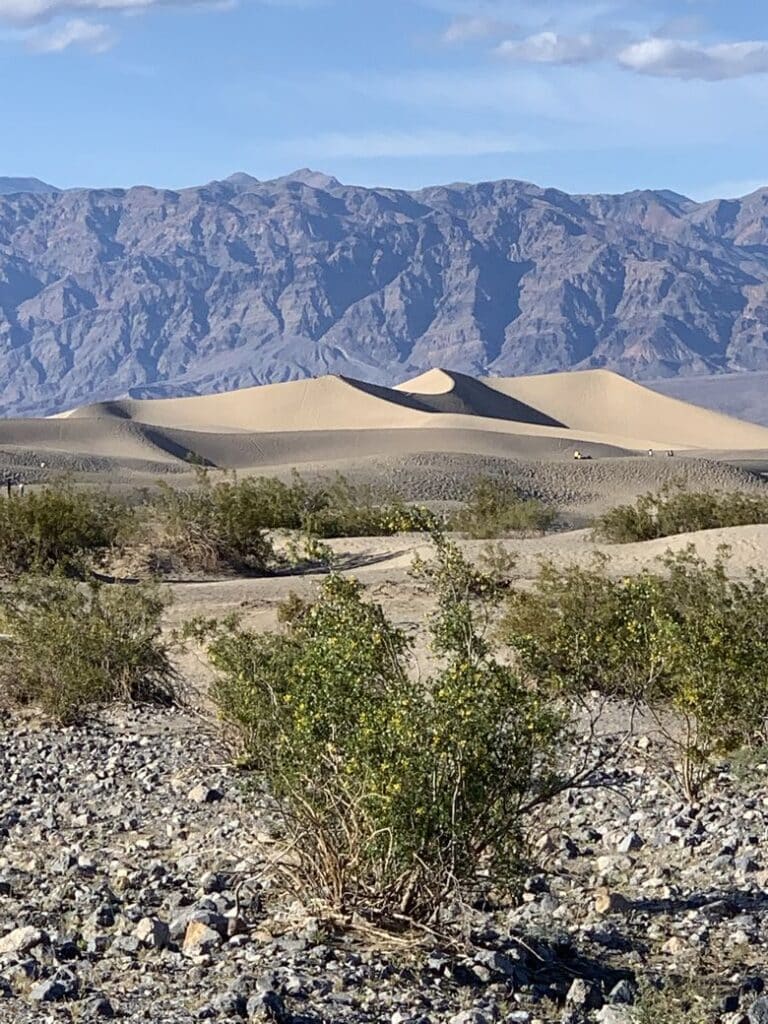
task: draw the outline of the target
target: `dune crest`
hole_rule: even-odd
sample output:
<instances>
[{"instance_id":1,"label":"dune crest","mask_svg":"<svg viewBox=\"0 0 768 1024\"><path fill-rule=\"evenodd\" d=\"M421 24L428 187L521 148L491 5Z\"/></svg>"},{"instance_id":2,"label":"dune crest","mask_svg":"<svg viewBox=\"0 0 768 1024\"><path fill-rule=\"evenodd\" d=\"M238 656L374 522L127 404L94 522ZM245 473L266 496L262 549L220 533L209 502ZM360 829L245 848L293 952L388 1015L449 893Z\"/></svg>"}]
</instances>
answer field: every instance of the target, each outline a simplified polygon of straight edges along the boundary
<instances>
[{"instance_id":1,"label":"dune crest","mask_svg":"<svg viewBox=\"0 0 768 1024\"><path fill-rule=\"evenodd\" d=\"M165 399L121 399L80 407L46 421L7 421L0 426L0 444L22 444L32 436L39 445L49 431L48 444L70 450L85 443L90 431L99 450L131 441L131 454L154 447L160 460L177 459L191 452L215 465L247 467L285 461L294 464L362 455L442 451L540 458L564 458L578 449L594 457L642 453L650 448L695 453L718 451L768 453L768 429L666 397L609 371L594 370L515 378L477 378L436 368L392 388L334 375L202 396Z\"/></svg>"}]
</instances>

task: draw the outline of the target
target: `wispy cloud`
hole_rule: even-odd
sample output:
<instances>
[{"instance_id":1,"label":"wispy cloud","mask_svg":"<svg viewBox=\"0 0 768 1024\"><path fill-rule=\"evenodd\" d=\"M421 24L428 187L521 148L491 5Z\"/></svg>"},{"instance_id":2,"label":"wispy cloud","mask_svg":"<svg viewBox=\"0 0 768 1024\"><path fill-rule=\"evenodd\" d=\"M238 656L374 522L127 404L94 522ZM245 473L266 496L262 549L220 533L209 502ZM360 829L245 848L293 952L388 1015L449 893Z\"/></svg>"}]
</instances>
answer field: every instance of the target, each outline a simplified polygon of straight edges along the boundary
<instances>
[{"instance_id":1,"label":"wispy cloud","mask_svg":"<svg viewBox=\"0 0 768 1024\"><path fill-rule=\"evenodd\" d=\"M59 53L71 48L81 48L91 53L103 53L110 49L116 41L116 36L108 26L82 19L72 19L53 29L36 32L28 37L28 47L36 53Z\"/></svg>"},{"instance_id":2,"label":"wispy cloud","mask_svg":"<svg viewBox=\"0 0 768 1024\"><path fill-rule=\"evenodd\" d=\"M546 64L571 64L588 63L601 59L606 53L606 43L591 34L583 34L571 36L561 35L551 31L544 31L519 40L506 40L496 48L496 53L500 56L527 63Z\"/></svg>"},{"instance_id":3,"label":"wispy cloud","mask_svg":"<svg viewBox=\"0 0 768 1024\"><path fill-rule=\"evenodd\" d=\"M768 41L724 43L709 46L670 39L652 37L633 44L621 50L617 56L618 62L624 67L639 73L658 76L715 81L764 73L768 73Z\"/></svg>"},{"instance_id":4,"label":"wispy cloud","mask_svg":"<svg viewBox=\"0 0 768 1024\"><path fill-rule=\"evenodd\" d=\"M459 17L451 21L440 37L444 44L452 45L504 35L516 31L516 26L511 22L494 18L475 16L477 17Z\"/></svg>"},{"instance_id":5,"label":"wispy cloud","mask_svg":"<svg viewBox=\"0 0 768 1024\"><path fill-rule=\"evenodd\" d=\"M61 15L100 12L138 12L160 6L192 6L206 2L206 0L0 0L0 19L20 25L49 21Z\"/></svg>"},{"instance_id":6,"label":"wispy cloud","mask_svg":"<svg viewBox=\"0 0 768 1024\"><path fill-rule=\"evenodd\" d=\"M660 36L649 36L628 41L626 36L589 33L565 35L550 30L521 38L505 40L494 49L497 55L519 63L560 65L581 64L609 60L626 70L641 74L659 77L715 81L768 73L768 41L755 41L707 44Z\"/></svg>"}]
</instances>

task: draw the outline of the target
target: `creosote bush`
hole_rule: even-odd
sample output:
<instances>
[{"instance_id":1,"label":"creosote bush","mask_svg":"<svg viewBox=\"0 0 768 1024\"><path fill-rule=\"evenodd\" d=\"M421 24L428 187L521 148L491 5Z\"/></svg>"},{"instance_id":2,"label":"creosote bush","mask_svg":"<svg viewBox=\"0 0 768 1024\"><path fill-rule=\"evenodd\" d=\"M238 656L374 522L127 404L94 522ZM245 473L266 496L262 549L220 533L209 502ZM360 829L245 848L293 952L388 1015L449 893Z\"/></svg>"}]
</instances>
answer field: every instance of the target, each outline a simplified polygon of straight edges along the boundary
<instances>
[{"instance_id":1,"label":"creosote bush","mask_svg":"<svg viewBox=\"0 0 768 1024\"><path fill-rule=\"evenodd\" d=\"M768 494L747 494L739 492L722 493L688 492L684 490L667 488L656 494L649 493L638 498L634 504L619 506L608 511L598 518L594 528L595 538L613 543L626 543L660 538L683 533L709 529L768 523Z\"/></svg>"},{"instance_id":2,"label":"creosote bush","mask_svg":"<svg viewBox=\"0 0 768 1024\"><path fill-rule=\"evenodd\" d=\"M450 528L475 539L490 539L513 533L543 533L552 528L557 517L557 511L535 498L521 498L514 488L502 482L487 478L477 480L465 506L451 517Z\"/></svg>"},{"instance_id":3,"label":"creosote bush","mask_svg":"<svg viewBox=\"0 0 768 1024\"><path fill-rule=\"evenodd\" d=\"M265 573L275 555L267 531L265 510L261 500L254 500L254 488L250 481L211 483L205 474L200 474L198 486L188 490L175 489L162 482L145 517L145 527L154 546L158 563L189 571L214 572L226 569L246 572Z\"/></svg>"},{"instance_id":4,"label":"creosote bush","mask_svg":"<svg viewBox=\"0 0 768 1024\"><path fill-rule=\"evenodd\" d=\"M55 569L81 576L130 532L133 516L125 504L105 493L86 490L76 490L67 484L58 484L0 500L0 575L15 576L29 572L47 572Z\"/></svg>"},{"instance_id":5,"label":"creosote bush","mask_svg":"<svg viewBox=\"0 0 768 1024\"><path fill-rule=\"evenodd\" d=\"M407 505L395 497L377 497L373 492L352 486L342 477L310 484L295 473L289 484L275 478L254 477L211 482L207 471L200 471L196 488L180 491L163 483L146 511L148 533L157 549L159 559L184 570L213 572L222 569L261 573L276 565L277 561L268 530L300 530L309 541L309 547L322 538L394 534L398 532L430 530L436 521L426 509Z\"/></svg>"},{"instance_id":6,"label":"creosote bush","mask_svg":"<svg viewBox=\"0 0 768 1024\"><path fill-rule=\"evenodd\" d=\"M497 659L482 632L485 612L495 597L494 582L466 564L457 548L438 537L434 559L416 568L433 583L439 605L430 627L441 667L430 679L418 679L411 670L409 638L389 622L380 606L365 599L358 581L329 575L314 602L294 598L283 607L284 632L273 634L244 631L231 624L219 627L209 644L209 655L218 675L212 692L223 721L235 726L252 768L261 772L282 806L297 866L290 869L304 892L341 911L355 910L390 922L400 917L430 918L450 894L475 892L482 873L499 886L509 882L519 864L524 815L563 786L553 767L564 727L555 702L541 699Z\"/></svg>"},{"instance_id":7,"label":"creosote bush","mask_svg":"<svg viewBox=\"0 0 768 1024\"><path fill-rule=\"evenodd\" d=\"M116 701L170 704L174 699L174 674L167 646L161 635L161 616L167 601L154 587L113 585L93 581L82 585L62 577L25 576L0 591L0 626L3 632L0 665L0 702L35 707L62 724L80 721L95 709Z\"/></svg>"},{"instance_id":8,"label":"creosote bush","mask_svg":"<svg viewBox=\"0 0 768 1024\"><path fill-rule=\"evenodd\" d=\"M646 571L618 580L609 577L605 561L589 569L543 566L531 590L510 593L500 634L514 650L521 670L545 689L587 700L591 691L626 698L650 711L673 743L681 760L680 778L687 797L694 798L708 775L712 758L764 739L768 720L768 579L756 571L745 580L729 580L724 555L712 565L706 565L691 548L679 555L667 555L657 572Z\"/></svg>"}]
</instances>

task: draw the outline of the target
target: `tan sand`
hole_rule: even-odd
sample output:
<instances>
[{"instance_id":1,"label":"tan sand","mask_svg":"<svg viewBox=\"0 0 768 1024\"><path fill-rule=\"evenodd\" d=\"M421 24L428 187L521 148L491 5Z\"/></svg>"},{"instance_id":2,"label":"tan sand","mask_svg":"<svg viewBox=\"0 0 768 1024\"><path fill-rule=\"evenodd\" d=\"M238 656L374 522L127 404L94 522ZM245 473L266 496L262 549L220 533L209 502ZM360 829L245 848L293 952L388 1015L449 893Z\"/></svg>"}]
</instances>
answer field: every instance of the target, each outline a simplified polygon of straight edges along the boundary
<instances>
[{"instance_id":1,"label":"tan sand","mask_svg":"<svg viewBox=\"0 0 768 1024\"><path fill-rule=\"evenodd\" d=\"M741 451L752 466L768 460L768 430L668 398L603 370L532 377L479 379L435 369L392 389L339 377L329 377L250 388L229 393L176 399L142 400L125 399L82 407L46 420L0 420L0 463L33 467L43 461L68 469L103 471L105 458L131 472L178 470L193 460L242 471L295 466L304 467L377 457L404 458L421 453L453 453L471 457L564 462L578 449L597 460L644 454L651 448L733 462Z\"/></svg>"}]
</instances>

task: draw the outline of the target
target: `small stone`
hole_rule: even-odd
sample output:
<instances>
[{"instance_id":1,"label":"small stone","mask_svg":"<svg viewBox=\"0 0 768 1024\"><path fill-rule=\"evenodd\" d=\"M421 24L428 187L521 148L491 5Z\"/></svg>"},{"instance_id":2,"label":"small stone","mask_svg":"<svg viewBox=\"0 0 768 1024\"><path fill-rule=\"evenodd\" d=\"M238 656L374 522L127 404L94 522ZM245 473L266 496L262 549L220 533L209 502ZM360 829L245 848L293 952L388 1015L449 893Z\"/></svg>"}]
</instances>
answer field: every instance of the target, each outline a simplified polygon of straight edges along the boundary
<instances>
[{"instance_id":1,"label":"small stone","mask_svg":"<svg viewBox=\"0 0 768 1024\"><path fill-rule=\"evenodd\" d=\"M610 991L608 997L608 1002L612 1005L624 1005L629 1006L634 1004L635 1000L635 990L633 985L628 980L623 979L614 986Z\"/></svg>"},{"instance_id":2,"label":"small stone","mask_svg":"<svg viewBox=\"0 0 768 1024\"><path fill-rule=\"evenodd\" d=\"M595 912L601 915L607 915L619 913L624 913L631 909L631 904L625 897L620 894L615 892L603 891L597 895L594 904L594 908Z\"/></svg>"},{"instance_id":3,"label":"small stone","mask_svg":"<svg viewBox=\"0 0 768 1024\"><path fill-rule=\"evenodd\" d=\"M266 989L256 992L247 1002L247 1013L250 1019L257 1021L274 1022L274 1024L290 1024L291 1016L287 1011L278 993L271 989Z\"/></svg>"},{"instance_id":4,"label":"small stone","mask_svg":"<svg viewBox=\"0 0 768 1024\"><path fill-rule=\"evenodd\" d=\"M640 850L646 843L637 832L631 832L620 840L617 846L618 851L622 853L627 853Z\"/></svg>"},{"instance_id":5,"label":"small stone","mask_svg":"<svg viewBox=\"0 0 768 1024\"><path fill-rule=\"evenodd\" d=\"M63 1000L66 996L66 988L62 983L53 979L49 979L39 983L31 988L29 995L30 1000L34 1002L54 1002Z\"/></svg>"},{"instance_id":6,"label":"small stone","mask_svg":"<svg viewBox=\"0 0 768 1024\"><path fill-rule=\"evenodd\" d=\"M247 999L243 993L236 991L230 991L218 995L211 1000L211 1007L216 1013L228 1017L236 1017L245 1018L247 1015Z\"/></svg>"},{"instance_id":7,"label":"small stone","mask_svg":"<svg viewBox=\"0 0 768 1024\"><path fill-rule=\"evenodd\" d=\"M603 1004L603 1000L598 987L582 979L575 979L572 983L568 991L566 998L566 1007L581 1010L590 1010L599 1009Z\"/></svg>"},{"instance_id":8,"label":"small stone","mask_svg":"<svg viewBox=\"0 0 768 1024\"><path fill-rule=\"evenodd\" d=\"M685 947L685 943L678 937L673 936L662 945L662 951L671 955L676 955L682 952Z\"/></svg>"},{"instance_id":9,"label":"small stone","mask_svg":"<svg viewBox=\"0 0 768 1024\"><path fill-rule=\"evenodd\" d=\"M629 1006L617 1005L607 1005L597 1012L595 1019L600 1024L633 1024L636 1019L634 1012Z\"/></svg>"},{"instance_id":10,"label":"small stone","mask_svg":"<svg viewBox=\"0 0 768 1024\"><path fill-rule=\"evenodd\" d=\"M188 799L194 802L203 804L214 803L223 799L223 793L219 790L215 788L206 786L203 784L198 784L188 793Z\"/></svg>"},{"instance_id":11,"label":"small stone","mask_svg":"<svg viewBox=\"0 0 768 1024\"><path fill-rule=\"evenodd\" d=\"M201 921L193 920L187 926L181 951L188 956L196 956L211 953L223 943L221 934Z\"/></svg>"},{"instance_id":12,"label":"small stone","mask_svg":"<svg viewBox=\"0 0 768 1024\"><path fill-rule=\"evenodd\" d=\"M142 946L160 950L167 948L171 941L170 930L168 924L156 918L145 917L140 920L133 934Z\"/></svg>"},{"instance_id":13,"label":"small stone","mask_svg":"<svg viewBox=\"0 0 768 1024\"><path fill-rule=\"evenodd\" d=\"M24 926L13 930L0 939L0 955L12 954L23 954L47 940L46 934L39 929L29 926Z\"/></svg>"},{"instance_id":14,"label":"small stone","mask_svg":"<svg viewBox=\"0 0 768 1024\"><path fill-rule=\"evenodd\" d=\"M86 1010L83 1020L89 1020L93 1018L114 1019L115 1015L115 1011L113 1006L109 999L103 996L96 996L87 1001L84 1008Z\"/></svg>"}]
</instances>

